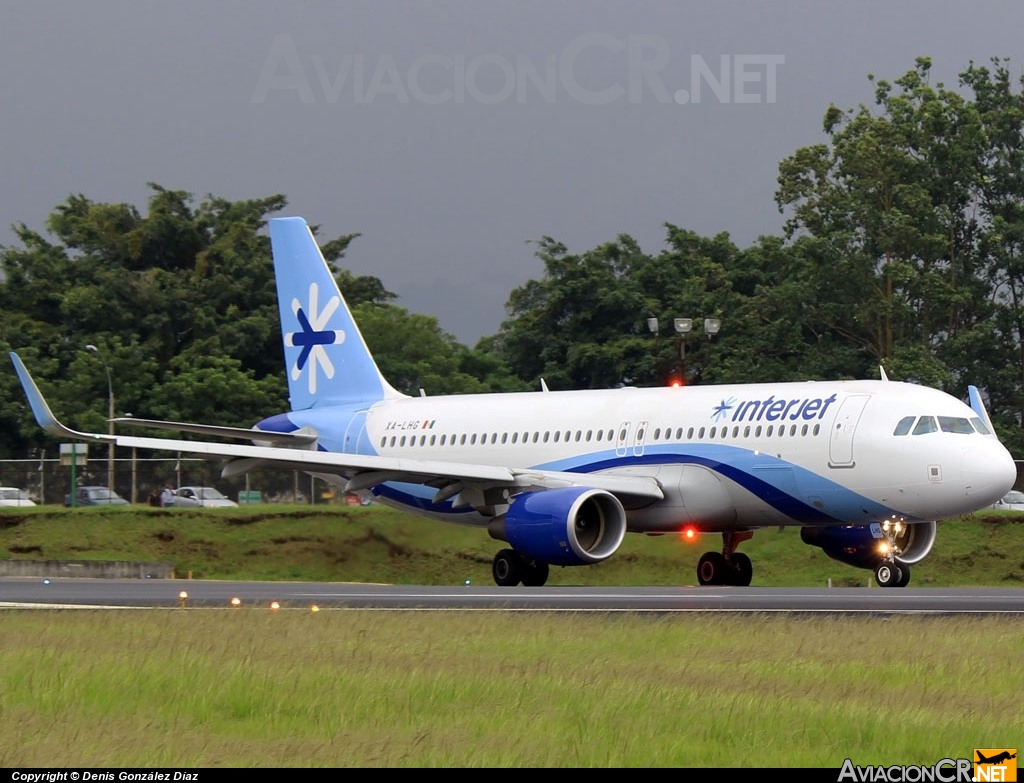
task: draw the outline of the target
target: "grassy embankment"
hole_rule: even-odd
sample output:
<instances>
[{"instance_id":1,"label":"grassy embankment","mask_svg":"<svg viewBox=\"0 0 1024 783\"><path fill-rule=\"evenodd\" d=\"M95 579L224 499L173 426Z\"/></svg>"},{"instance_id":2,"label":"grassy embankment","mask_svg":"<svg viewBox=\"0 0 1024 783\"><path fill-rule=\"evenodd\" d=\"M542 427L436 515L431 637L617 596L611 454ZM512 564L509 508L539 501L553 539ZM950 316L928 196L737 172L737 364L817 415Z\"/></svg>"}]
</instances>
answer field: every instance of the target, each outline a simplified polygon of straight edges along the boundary
<instances>
[{"instance_id":1,"label":"grassy embankment","mask_svg":"<svg viewBox=\"0 0 1024 783\"><path fill-rule=\"evenodd\" d=\"M66 509L49 507L0 512L0 557L35 559L79 559L172 562L179 577L263 580L356 581L409 584L491 584L490 564L494 553L505 544L491 539L484 531L425 521L377 505L369 507L326 506L262 506L207 510L153 509L147 507ZM912 586L1024 586L1024 515L993 511L939 523L937 542L929 557L913 567ZM721 547L719 536L705 536L690 545L673 536L650 537L629 533L618 553L603 563L591 567L552 568L549 585L694 585L696 561L705 550ZM834 586L867 586L872 573L830 560L819 549L802 544L797 528L762 530L740 547L754 560L753 586L824 586L830 578Z\"/></svg>"}]
</instances>

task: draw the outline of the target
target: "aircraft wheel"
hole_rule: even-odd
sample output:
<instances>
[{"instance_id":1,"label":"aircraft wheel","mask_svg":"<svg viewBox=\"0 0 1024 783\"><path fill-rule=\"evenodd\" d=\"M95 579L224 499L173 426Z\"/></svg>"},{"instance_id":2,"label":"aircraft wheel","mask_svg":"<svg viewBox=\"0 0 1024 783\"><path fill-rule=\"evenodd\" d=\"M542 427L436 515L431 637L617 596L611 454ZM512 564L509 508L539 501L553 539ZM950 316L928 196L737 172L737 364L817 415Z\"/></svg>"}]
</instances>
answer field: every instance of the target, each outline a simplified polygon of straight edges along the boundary
<instances>
[{"instance_id":1,"label":"aircraft wheel","mask_svg":"<svg viewBox=\"0 0 1024 783\"><path fill-rule=\"evenodd\" d=\"M895 585L897 587L906 587L910 580L910 568L905 564L900 564L899 567L901 571L901 577Z\"/></svg>"},{"instance_id":2,"label":"aircraft wheel","mask_svg":"<svg viewBox=\"0 0 1024 783\"><path fill-rule=\"evenodd\" d=\"M700 585L720 585L725 583L727 574L728 565L723 554L716 552L707 552L701 556L698 563L697 570L698 581Z\"/></svg>"},{"instance_id":3,"label":"aircraft wheel","mask_svg":"<svg viewBox=\"0 0 1024 783\"><path fill-rule=\"evenodd\" d=\"M752 580L752 563L750 559L746 554L739 552L734 552L731 563L732 567L730 574L729 584L736 586L749 586Z\"/></svg>"},{"instance_id":4,"label":"aircraft wheel","mask_svg":"<svg viewBox=\"0 0 1024 783\"><path fill-rule=\"evenodd\" d=\"M545 562L533 560L524 562L524 566L522 580L523 586L538 587L545 585L549 575L549 565Z\"/></svg>"},{"instance_id":5,"label":"aircraft wheel","mask_svg":"<svg viewBox=\"0 0 1024 783\"><path fill-rule=\"evenodd\" d=\"M511 549L502 549L495 555L492 565L492 572L495 583L500 586L515 586L519 584L526 569L518 553Z\"/></svg>"},{"instance_id":6,"label":"aircraft wheel","mask_svg":"<svg viewBox=\"0 0 1024 783\"><path fill-rule=\"evenodd\" d=\"M902 569L895 563L883 562L875 569L875 577L877 582L880 587L894 587L899 586L899 582L903 577Z\"/></svg>"}]
</instances>

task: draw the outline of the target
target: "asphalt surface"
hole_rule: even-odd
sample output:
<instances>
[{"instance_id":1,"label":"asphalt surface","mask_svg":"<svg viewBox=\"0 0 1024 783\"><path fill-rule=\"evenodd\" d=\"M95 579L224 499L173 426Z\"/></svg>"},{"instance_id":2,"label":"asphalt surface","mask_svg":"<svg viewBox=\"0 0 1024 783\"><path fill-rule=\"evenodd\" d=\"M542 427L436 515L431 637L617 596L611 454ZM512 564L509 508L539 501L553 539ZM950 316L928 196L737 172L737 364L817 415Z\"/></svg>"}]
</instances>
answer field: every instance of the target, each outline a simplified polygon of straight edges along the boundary
<instances>
[{"instance_id":1,"label":"asphalt surface","mask_svg":"<svg viewBox=\"0 0 1024 783\"><path fill-rule=\"evenodd\" d=\"M276 601L280 609L338 609L570 611L687 612L775 612L833 614L1024 614L1024 589L994 588L900 588L642 587L572 587L506 588L474 585L424 586L296 582L248 582L169 579L105 579L9 577L0 579L0 608L95 608L230 607L234 598L243 606L270 606Z\"/></svg>"}]
</instances>

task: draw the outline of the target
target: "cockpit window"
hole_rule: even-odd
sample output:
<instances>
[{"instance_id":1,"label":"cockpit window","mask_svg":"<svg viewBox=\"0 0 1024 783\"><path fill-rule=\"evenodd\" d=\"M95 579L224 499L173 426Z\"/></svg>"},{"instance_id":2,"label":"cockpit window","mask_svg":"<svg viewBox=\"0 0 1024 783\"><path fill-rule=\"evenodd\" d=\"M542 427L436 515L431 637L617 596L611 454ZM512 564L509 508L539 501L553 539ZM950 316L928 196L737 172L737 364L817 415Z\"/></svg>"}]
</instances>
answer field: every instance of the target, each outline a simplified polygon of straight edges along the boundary
<instances>
[{"instance_id":1,"label":"cockpit window","mask_svg":"<svg viewBox=\"0 0 1024 783\"><path fill-rule=\"evenodd\" d=\"M923 416L918 421L913 431L913 435L920 435L935 432L937 431L937 426L934 417L930 416Z\"/></svg>"},{"instance_id":2,"label":"cockpit window","mask_svg":"<svg viewBox=\"0 0 1024 783\"><path fill-rule=\"evenodd\" d=\"M944 416L939 416L938 421L941 431L950 433L963 434L973 434L974 430L970 422L967 418Z\"/></svg>"},{"instance_id":3,"label":"cockpit window","mask_svg":"<svg viewBox=\"0 0 1024 783\"><path fill-rule=\"evenodd\" d=\"M976 431L981 434L986 435L992 434L990 430L981 419L977 417L972 417L970 421Z\"/></svg>"},{"instance_id":4,"label":"cockpit window","mask_svg":"<svg viewBox=\"0 0 1024 783\"><path fill-rule=\"evenodd\" d=\"M912 415L908 417L905 417L899 421L893 433L894 436L903 436L909 433L915 419Z\"/></svg>"}]
</instances>

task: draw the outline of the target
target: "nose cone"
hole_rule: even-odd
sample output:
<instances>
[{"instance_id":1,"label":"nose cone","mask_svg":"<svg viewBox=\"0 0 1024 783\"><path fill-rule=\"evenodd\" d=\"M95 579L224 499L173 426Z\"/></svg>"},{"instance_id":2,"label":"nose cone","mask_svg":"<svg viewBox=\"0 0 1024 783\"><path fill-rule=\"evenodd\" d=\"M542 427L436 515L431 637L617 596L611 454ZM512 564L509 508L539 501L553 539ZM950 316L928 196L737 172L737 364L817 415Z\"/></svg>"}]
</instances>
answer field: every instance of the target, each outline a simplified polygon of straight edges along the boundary
<instances>
[{"instance_id":1,"label":"nose cone","mask_svg":"<svg viewBox=\"0 0 1024 783\"><path fill-rule=\"evenodd\" d=\"M1017 470L1015 462L1006 448L996 439L987 439L986 441L965 452L963 456L962 468L968 495L977 509L984 508L1002 498L1013 486L1017 479Z\"/></svg>"}]
</instances>

